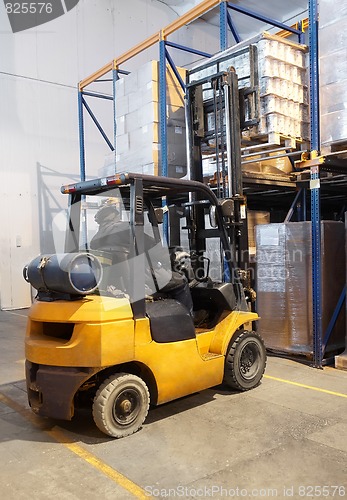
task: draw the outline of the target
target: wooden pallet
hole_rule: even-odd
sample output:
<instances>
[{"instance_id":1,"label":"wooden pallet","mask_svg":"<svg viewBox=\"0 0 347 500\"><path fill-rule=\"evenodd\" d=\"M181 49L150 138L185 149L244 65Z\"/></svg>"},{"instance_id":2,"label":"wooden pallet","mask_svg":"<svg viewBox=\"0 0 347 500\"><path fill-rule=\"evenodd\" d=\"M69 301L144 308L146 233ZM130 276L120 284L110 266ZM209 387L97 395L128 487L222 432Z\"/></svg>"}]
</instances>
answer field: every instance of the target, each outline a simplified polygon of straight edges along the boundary
<instances>
[{"instance_id":1,"label":"wooden pallet","mask_svg":"<svg viewBox=\"0 0 347 500\"><path fill-rule=\"evenodd\" d=\"M251 152L262 151L276 147L283 147L283 149L288 149L301 151L309 149L309 143L300 138L296 138L288 136L275 132L271 132L268 134L255 137L242 137L241 143L243 152Z\"/></svg>"},{"instance_id":2,"label":"wooden pallet","mask_svg":"<svg viewBox=\"0 0 347 500\"><path fill-rule=\"evenodd\" d=\"M347 141L339 141L338 143L334 143L327 145L323 145L321 148L321 152L322 156L325 156L334 154L338 155L339 158L344 159L342 158L347 158Z\"/></svg>"}]
</instances>

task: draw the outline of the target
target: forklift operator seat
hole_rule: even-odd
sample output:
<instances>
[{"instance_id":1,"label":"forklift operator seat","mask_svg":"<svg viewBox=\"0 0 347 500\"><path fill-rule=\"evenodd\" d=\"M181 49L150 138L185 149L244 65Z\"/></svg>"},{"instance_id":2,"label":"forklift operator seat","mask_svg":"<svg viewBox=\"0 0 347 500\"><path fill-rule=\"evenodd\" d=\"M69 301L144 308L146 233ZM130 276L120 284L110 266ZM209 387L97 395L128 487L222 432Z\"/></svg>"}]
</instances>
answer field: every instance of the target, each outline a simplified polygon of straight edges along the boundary
<instances>
[{"instance_id":1,"label":"forklift operator seat","mask_svg":"<svg viewBox=\"0 0 347 500\"><path fill-rule=\"evenodd\" d=\"M149 319L151 327L151 335L153 340L158 343L178 342L184 340L195 339L195 330L192 318L187 308L180 302L171 298L164 299L146 303L146 313Z\"/></svg>"},{"instance_id":2,"label":"forklift operator seat","mask_svg":"<svg viewBox=\"0 0 347 500\"><path fill-rule=\"evenodd\" d=\"M202 282L191 289L194 307L194 310L204 309L209 310L220 311L227 310L231 311L235 309L237 303L234 290L232 283Z\"/></svg>"}]
</instances>

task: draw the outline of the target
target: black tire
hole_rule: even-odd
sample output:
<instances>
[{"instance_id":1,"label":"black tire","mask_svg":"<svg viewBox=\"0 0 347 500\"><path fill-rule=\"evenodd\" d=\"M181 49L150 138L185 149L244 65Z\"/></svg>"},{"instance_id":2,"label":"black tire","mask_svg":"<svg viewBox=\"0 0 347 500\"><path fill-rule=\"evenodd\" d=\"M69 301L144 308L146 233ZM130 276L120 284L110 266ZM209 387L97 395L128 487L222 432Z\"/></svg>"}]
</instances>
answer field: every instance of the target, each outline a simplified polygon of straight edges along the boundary
<instances>
[{"instance_id":1,"label":"black tire","mask_svg":"<svg viewBox=\"0 0 347 500\"><path fill-rule=\"evenodd\" d=\"M226 356L224 378L224 383L234 390L245 391L251 389L259 385L265 370L266 364L266 351L264 342L260 336L255 332L251 331L243 331L230 343Z\"/></svg>"},{"instance_id":2,"label":"black tire","mask_svg":"<svg viewBox=\"0 0 347 500\"><path fill-rule=\"evenodd\" d=\"M101 384L95 396L92 409L94 422L101 431L110 436L117 438L125 437L134 433L140 429L148 413L150 398L148 389L144 381L135 375L123 373L119 373L110 377Z\"/></svg>"}]
</instances>

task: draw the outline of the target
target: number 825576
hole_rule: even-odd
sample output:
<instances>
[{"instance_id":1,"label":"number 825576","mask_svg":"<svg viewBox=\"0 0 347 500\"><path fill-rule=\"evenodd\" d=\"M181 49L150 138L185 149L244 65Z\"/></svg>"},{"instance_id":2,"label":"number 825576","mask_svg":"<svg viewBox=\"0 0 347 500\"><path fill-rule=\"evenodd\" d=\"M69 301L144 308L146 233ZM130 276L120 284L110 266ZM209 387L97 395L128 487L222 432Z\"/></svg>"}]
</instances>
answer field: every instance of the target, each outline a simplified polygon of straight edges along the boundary
<instances>
[{"instance_id":1,"label":"number 825576","mask_svg":"<svg viewBox=\"0 0 347 500\"><path fill-rule=\"evenodd\" d=\"M40 2L31 2L29 3L25 2L17 3L5 3L6 10L8 14L39 14L44 13L48 14L52 13L53 8L52 3Z\"/></svg>"}]
</instances>

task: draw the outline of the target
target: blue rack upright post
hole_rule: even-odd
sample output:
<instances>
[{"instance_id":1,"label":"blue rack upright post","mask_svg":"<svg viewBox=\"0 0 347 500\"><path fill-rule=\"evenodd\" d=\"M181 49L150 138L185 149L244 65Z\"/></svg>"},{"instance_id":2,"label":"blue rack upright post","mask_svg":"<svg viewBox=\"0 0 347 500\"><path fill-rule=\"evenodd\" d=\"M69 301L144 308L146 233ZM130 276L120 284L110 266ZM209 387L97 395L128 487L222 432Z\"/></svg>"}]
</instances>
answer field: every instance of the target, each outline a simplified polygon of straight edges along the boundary
<instances>
[{"instance_id":1,"label":"blue rack upright post","mask_svg":"<svg viewBox=\"0 0 347 500\"><path fill-rule=\"evenodd\" d=\"M313 366L317 368L322 368L322 327L321 294L321 231L320 208L320 184L319 165L311 167L310 175L311 201L312 248L312 293L313 315ZM311 133L311 159L317 156L320 149L319 99L318 47L318 13L317 0L309 0L309 39L310 73L310 111Z\"/></svg>"}]
</instances>

